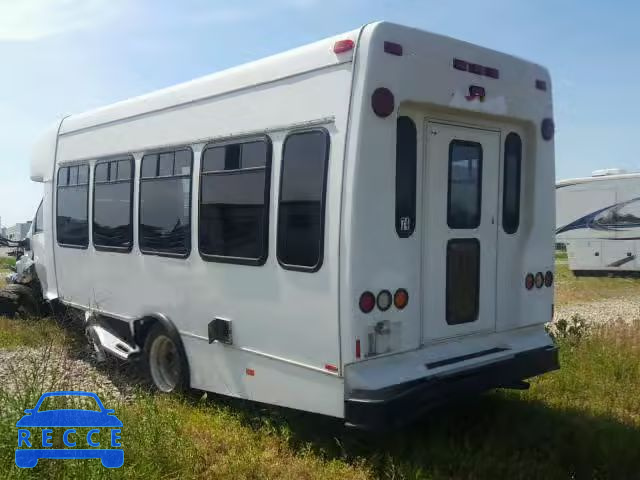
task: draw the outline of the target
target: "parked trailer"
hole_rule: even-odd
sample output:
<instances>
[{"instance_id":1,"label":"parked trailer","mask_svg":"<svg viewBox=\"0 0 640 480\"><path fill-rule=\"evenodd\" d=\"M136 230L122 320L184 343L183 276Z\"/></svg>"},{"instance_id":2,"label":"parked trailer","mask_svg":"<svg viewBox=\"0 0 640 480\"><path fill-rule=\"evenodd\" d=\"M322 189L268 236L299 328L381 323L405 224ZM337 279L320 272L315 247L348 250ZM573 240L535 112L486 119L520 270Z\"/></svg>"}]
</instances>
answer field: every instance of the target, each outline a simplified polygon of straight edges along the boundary
<instances>
[{"instance_id":1,"label":"parked trailer","mask_svg":"<svg viewBox=\"0 0 640 480\"><path fill-rule=\"evenodd\" d=\"M524 387L523 379L557 368L557 351L542 325L552 318L554 165L551 84L547 70L537 65L457 40L389 23L376 23L295 50L83 114L67 117L49 130L35 148L31 177L44 184L44 199L34 224L33 253L46 298L85 312L88 330L99 350L124 359L140 356L157 388L165 393L189 387L342 418L347 424L369 429L400 424L449 398L497 387Z\"/></svg>"},{"instance_id":2,"label":"parked trailer","mask_svg":"<svg viewBox=\"0 0 640 480\"><path fill-rule=\"evenodd\" d=\"M620 168L595 171L592 177L579 178L560 181L556 187L557 220L556 241L566 245L569 267L575 274L631 273L640 271L640 262L637 257L640 250L638 243L640 239L640 173L624 173Z\"/></svg>"}]
</instances>

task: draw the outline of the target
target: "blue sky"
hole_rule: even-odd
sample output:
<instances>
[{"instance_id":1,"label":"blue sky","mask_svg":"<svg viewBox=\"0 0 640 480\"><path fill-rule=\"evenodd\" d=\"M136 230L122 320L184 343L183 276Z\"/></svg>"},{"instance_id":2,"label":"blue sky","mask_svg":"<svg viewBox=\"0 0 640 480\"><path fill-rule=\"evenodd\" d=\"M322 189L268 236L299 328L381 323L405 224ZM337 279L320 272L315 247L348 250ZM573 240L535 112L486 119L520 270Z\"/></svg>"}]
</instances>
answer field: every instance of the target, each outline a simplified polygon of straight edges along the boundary
<instances>
[{"instance_id":1,"label":"blue sky","mask_svg":"<svg viewBox=\"0 0 640 480\"><path fill-rule=\"evenodd\" d=\"M31 218L41 195L41 185L29 182L29 158L32 142L41 130L61 115L83 111L190 79L352 29L373 20L389 20L452 36L541 63L550 69L554 84L557 178L587 175L597 168L616 167L640 170L640 158L634 139L640 132L640 27L640 2L617 0L598 2L591 0L481 1L439 0L247 0L232 2L195 0L0 0L0 115L3 120L0 132L0 214L4 226Z\"/></svg>"}]
</instances>

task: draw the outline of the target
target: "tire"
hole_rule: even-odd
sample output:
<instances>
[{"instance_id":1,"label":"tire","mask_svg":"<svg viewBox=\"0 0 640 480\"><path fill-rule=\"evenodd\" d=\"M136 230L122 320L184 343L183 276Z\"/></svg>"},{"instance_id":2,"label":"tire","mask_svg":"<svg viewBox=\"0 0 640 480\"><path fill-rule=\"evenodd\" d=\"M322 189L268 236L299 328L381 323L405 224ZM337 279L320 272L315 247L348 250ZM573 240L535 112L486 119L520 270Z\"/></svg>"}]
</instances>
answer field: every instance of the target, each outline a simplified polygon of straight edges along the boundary
<instances>
[{"instance_id":1,"label":"tire","mask_svg":"<svg viewBox=\"0 0 640 480\"><path fill-rule=\"evenodd\" d=\"M145 340L143 351L145 373L150 384L156 390L163 393L185 392L189 387L189 367L182 343L177 334L168 331L161 323L157 322L151 328Z\"/></svg>"},{"instance_id":2,"label":"tire","mask_svg":"<svg viewBox=\"0 0 640 480\"><path fill-rule=\"evenodd\" d=\"M0 292L0 294L5 302L12 301L13 305L10 307L4 306L3 311L7 308L12 309L12 312L7 311L2 313L11 316L31 317L40 316L41 310L40 303L36 297L35 292L29 287L19 284L8 284Z\"/></svg>"}]
</instances>

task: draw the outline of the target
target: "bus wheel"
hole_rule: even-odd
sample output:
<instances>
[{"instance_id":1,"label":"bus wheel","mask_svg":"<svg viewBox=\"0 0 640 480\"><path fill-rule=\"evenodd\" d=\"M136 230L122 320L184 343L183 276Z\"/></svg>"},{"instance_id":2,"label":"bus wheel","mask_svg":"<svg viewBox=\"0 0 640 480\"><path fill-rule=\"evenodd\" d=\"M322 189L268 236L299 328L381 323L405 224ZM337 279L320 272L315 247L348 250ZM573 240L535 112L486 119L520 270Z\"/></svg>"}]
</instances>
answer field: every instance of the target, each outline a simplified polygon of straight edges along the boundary
<instances>
[{"instance_id":1,"label":"bus wheel","mask_svg":"<svg viewBox=\"0 0 640 480\"><path fill-rule=\"evenodd\" d=\"M157 390L164 393L169 393L185 391L188 387L188 366L185 353L179 340L174 338L160 323L156 323L151 329L146 338L143 349L148 379Z\"/></svg>"}]
</instances>

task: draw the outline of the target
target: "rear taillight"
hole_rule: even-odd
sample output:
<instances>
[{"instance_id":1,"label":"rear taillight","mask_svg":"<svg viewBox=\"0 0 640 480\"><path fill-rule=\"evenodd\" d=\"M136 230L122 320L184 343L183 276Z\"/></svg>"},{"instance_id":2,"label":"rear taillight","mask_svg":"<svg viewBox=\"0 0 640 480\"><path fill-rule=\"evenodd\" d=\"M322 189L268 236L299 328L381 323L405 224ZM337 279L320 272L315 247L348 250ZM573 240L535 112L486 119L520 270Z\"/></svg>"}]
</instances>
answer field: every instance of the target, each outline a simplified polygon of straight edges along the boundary
<instances>
[{"instance_id":1,"label":"rear taillight","mask_svg":"<svg viewBox=\"0 0 640 480\"><path fill-rule=\"evenodd\" d=\"M376 302L375 296L371 292L367 291L360 296L359 305L360 310L364 313L370 313L374 309Z\"/></svg>"},{"instance_id":2,"label":"rear taillight","mask_svg":"<svg viewBox=\"0 0 640 480\"><path fill-rule=\"evenodd\" d=\"M371 100L374 113L379 117L384 118L392 114L395 108L395 101L393 93L388 88L380 87L373 92Z\"/></svg>"},{"instance_id":3,"label":"rear taillight","mask_svg":"<svg viewBox=\"0 0 640 480\"><path fill-rule=\"evenodd\" d=\"M544 274L543 276L542 272L538 272L535 276L535 284L536 288L540 288L543 286L544 282Z\"/></svg>"},{"instance_id":4,"label":"rear taillight","mask_svg":"<svg viewBox=\"0 0 640 480\"><path fill-rule=\"evenodd\" d=\"M403 309L407 306L409 298L408 291L402 288L396 291L394 295L394 304L397 309Z\"/></svg>"},{"instance_id":5,"label":"rear taillight","mask_svg":"<svg viewBox=\"0 0 640 480\"><path fill-rule=\"evenodd\" d=\"M554 121L550 118L545 118L541 124L541 134L544 140L549 141L554 137L555 129Z\"/></svg>"},{"instance_id":6,"label":"rear taillight","mask_svg":"<svg viewBox=\"0 0 640 480\"><path fill-rule=\"evenodd\" d=\"M553 284L554 277L553 272L549 271L547 271L544 278L544 283L546 287L551 287Z\"/></svg>"},{"instance_id":7,"label":"rear taillight","mask_svg":"<svg viewBox=\"0 0 640 480\"><path fill-rule=\"evenodd\" d=\"M527 290L531 290L534 286L534 276L532 273L528 273L525 278L525 286Z\"/></svg>"}]
</instances>

